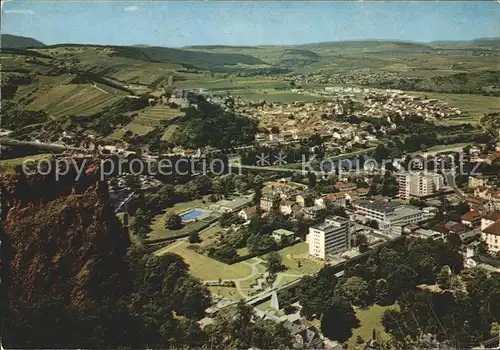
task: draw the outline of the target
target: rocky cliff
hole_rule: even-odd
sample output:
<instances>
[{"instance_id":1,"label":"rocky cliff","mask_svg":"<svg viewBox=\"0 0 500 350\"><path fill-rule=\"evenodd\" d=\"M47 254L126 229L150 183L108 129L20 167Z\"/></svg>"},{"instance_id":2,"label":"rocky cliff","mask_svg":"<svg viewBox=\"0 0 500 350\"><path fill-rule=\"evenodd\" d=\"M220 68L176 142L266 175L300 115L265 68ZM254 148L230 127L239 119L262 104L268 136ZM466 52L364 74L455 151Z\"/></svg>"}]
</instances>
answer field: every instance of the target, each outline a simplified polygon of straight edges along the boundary
<instances>
[{"instance_id":1,"label":"rocky cliff","mask_svg":"<svg viewBox=\"0 0 500 350\"><path fill-rule=\"evenodd\" d=\"M2 261L9 264L4 273L10 307L35 305L44 298L49 297L61 300L68 306L109 297L117 297L128 293L131 284L129 268L125 258L126 249L131 245L128 235L123 229L120 222L116 217L107 197L107 185L96 180L97 170L95 166L89 166L84 177L76 182L71 174L57 182L52 175L42 176L38 175L28 176L19 173L9 176L0 176L3 203L2 212L3 216Z\"/></svg>"}]
</instances>

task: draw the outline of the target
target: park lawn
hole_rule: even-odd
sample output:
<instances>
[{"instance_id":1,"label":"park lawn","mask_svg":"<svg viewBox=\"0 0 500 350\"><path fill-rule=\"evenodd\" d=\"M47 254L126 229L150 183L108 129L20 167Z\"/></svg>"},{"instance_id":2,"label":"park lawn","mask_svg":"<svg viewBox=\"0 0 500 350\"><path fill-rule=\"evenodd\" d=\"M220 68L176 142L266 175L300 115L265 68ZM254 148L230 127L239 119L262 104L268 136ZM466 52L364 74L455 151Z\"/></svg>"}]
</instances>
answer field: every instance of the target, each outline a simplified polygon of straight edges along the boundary
<instances>
[{"instance_id":1,"label":"park lawn","mask_svg":"<svg viewBox=\"0 0 500 350\"><path fill-rule=\"evenodd\" d=\"M244 278L251 275L252 271L250 266L242 262L230 265L223 263L204 255L197 253L195 249L196 245L190 245L187 241L183 241L178 244L174 243L171 249L163 249L157 253L161 255L168 252L180 255L189 266L190 274L202 280L207 280L232 279Z\"/></svg>"},{"instance_id":2,"label":"park lawn","mask_svg":"<svg viewBox=\"0 0 500 350\"><path fill-rule=\"evenodd\" d=\"M165 229L164 213L160 218L157 216L151 226L152 227L152 231L148 233L147 239L151 240L163 238L179 236L191 233L191 232L200 228L207 224L207 221L201 220L196 221L189 223L185 225L180 229L176 230L170 230L166 228Z\"/></svg>"},{"instance_id":3,"label":"park lawn","mask_svg":"<svg viewBox=\"0 0 500 350\"><path fill-rule=\"evenodd\" d=\"M250 287L255 284L256 284L258 279L263 277L263 275L266 271L266 266L263 264L258 264L257 267L257 271L258 271L256 275L249 279L244 281L240 281L240 287L250 295L249 291L254 289ZM252 261L248 260L247 261L247 262L252 263Z\"/></svg>"},{"instance_id":4,"label":"park lawn","mask_svg":"<svg viewBox=\"0 0 500 350\"><path fill-rule=\"evenodd\" d=\"M206 224L206 221L202 220L197 221L184 225L183 229L177 230L168 230L165 226L165 211L171 211L180 214L190 209L197 208L202 208L207 207L205 203L208 197L208 196L203 197L205 198L197 199L187 202L183 202L175 204L172 208L166 208L163 212L159 214L154 217L150 226L151 231L148 234L148 239L154 239L170 237L185 234L190 232L195 229L200 227Z\"/></svg>"},{"instance_id":5,"label":"park lawn","mask_svg":"<svg viewBox=\"0 0 500 350\"><path fill-rule=\"evenodd\" d=\"M354 348L356 341L358 335L362 337L366 343L372 336L372 332L374 328L377 333L377 338L388 340L392 336L385 332L381 320L384 312L389 309L399 309L398 305L382 306L376 304L369 307L356 309L356 315L360 322L360 327L353 329L353 333L350 339L347 341L349 348Z\"/></svg>"},{"instance_id":6,"label":"park lawn","mask_svg":"<svg viewBox=\"0 0 500 350\"><path fill-rule=\"evenodd\" d=\"M228 287L210 286L208 288L210 292L213 296L217 296L234 301L238 301L242 298L235 287Z\"/></svg>"},{"instance_id":7,"label":"park lawn","mask_svg":"<svg viewBox=\"0 0 500 350\"><path fill-rule=\"evenodd\" d=\"M209 247L214 244L217 240L219 235L219 233L223 231L219 224L217 224L204 230L200 232L199 237L200 235L201 243L200 242L199 245L201 247Z\"/></svg>"},{"instance_id":8,"label":"park lawn","mask_svg":"<svg viewBox=\"0 0 500 350\"><path fill-rule=\"evenodd\" d=\"M290 246L286 247L278 251L283 260L283 264L287 269L282 273L289 274L294 274L301 275L312 274L317 272L324 266L312 260L308 256L308 244L305 242L301 242ZM298 262L301 262L301 267L298 267Z\"/></svg>"},{"instance_id":9,"label":"park lawn","mask_svg":"<svg viewBox=\"0 0 500 350\"><path fill-rule=\"evenodd\" d=\"M300 277L286 276L282 276L280 280L278 285L275 286L278 288L285 285L289 283L298 280L296 279L300 279ZM286 274L287 272L285 271L284 273ZM279 277L279 274L278 275Z\"/></svg>"},{"instance_id":10,"label":"park lawn","mask_svg":"<svg viewBox=\"0 0 500 350\"><path fill-rule=\"evenodd\" d=\"M239 282L241 290L246 294L251 296L252 295L258 293L259 291L253 289L252 286L257 284L258 279L263 277L263 275L262 274L258 274L256 275L250 279L243 281Z\"/></svg>"}]
</instances>

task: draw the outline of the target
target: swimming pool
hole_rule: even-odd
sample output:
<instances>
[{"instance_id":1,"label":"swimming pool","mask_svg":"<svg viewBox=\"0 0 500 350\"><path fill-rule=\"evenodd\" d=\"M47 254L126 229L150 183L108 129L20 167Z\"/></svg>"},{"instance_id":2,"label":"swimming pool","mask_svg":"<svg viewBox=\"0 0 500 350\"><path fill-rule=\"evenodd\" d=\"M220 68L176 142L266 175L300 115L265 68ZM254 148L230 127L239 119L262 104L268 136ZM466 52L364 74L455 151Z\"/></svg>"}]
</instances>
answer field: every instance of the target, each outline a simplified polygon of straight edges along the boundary
<instances>
[{"instance_id":1,"label":"swimming pool","mask_svg":"<svg viewBox=\"0 0 500 350\"><path fill-rule=\"evenodd\" d=\"M205 214L205 210L204 210L200 208L196 208L189 210L181 215L181 220L184 222L189 222L197 220L200 217Z\"/></svg>"}]
</instances>

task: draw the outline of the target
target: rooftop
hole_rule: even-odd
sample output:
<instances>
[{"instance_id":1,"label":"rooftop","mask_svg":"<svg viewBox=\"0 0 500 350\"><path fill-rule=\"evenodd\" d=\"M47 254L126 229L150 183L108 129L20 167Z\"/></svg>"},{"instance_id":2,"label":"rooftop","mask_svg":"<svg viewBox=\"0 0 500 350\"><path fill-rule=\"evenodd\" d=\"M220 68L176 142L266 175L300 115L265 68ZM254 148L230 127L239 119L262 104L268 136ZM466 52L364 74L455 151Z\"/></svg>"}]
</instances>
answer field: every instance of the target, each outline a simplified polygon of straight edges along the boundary
<instances>
[{"instance_id":1,"label":"rooftop","mask_svg":"<svg viewBox=\"0 0 500 350\"><path fill-rule=\"evenodd\" d=\"M479 220L482 216L481 214L475 211L470 211L462 215L460 219L463 221L472 221Z\"/></svg>"},{"instance_id":2,"label":"rooftop","mask_svg":"<svg viewBox=\"0 0 500 350\"><path fill-rule=\"evenodd\" d=\"M375 211L381 212L385 214L390 214L394 212L397 208L403 208L406 206L404 205L399 203L393 202L387 202L379 200L360 200L353 203L355 204L355 205L369 209Z\"/></svg>"},{"instance_id":3,"label":"rooftop","mask_svg":"<svg viewBox=\"0 0 500 350\"><path fill-rule=\"evenodd\" d=\"M282 236L293 236L294 234L294 232L284 229L277 229L273 231L273 234L276 234Z\"/></svg>"},{"instance_id":4,"label":"rooftop","mask_svg":"<svg viewBox=\"0 0 500 350\"><path fill-rule=\"evenodd\" d=\"M500 212L498 211L494 211L496 212L491 212L485 215L484 218L485 219L489 220L494 221L500 220Z\"/></svg>"},{"instance_id":5,"label":"rooftop","mask_svg":"<svg viewBox=\"0 0 500 350\"><path fill-rule=\"evenodd\" d=\"M263 196L261 200L268 201L280 201L280 197L276 195L266 195L268 196Z\"/></svg>"},{"instance_id":6,"label":"rooftop","mask_svg":"<svg viewBox=\"0 0 500 350\"><path fill-rule=\"evenodd\" d=\"M483 230L483 233L495 235L500 235L500 220L497 220L495 223L489 226Z\"/></svg>"},{"instance_id":7,"label":"rooftop","mask_svg":"<svg viewBox=\"0 0 500 350\"><path fill-rule=\"evenodd\" d=\"M313 228L324 231L329 231L337 228L349 221L349 219L343 217L337 216L331 216L327 218L326 218L324 222L313 226Z\"/></svg>"}]
</instances>

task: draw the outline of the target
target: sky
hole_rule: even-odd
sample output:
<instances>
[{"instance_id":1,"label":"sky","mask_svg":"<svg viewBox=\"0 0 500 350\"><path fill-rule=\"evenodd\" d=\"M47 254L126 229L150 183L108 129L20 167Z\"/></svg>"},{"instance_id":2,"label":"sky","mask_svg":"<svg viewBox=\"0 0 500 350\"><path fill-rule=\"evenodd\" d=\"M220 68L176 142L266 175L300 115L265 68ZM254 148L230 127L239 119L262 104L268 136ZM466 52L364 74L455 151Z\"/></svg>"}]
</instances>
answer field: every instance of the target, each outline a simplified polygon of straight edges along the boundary
<instances>
[{"instance_id":1,"label":"sky","mask_svg":"<svg viewBox=\"0 0 500 350\"><path fill-rule=\"evenodd\" d=\"M500 37L500 3L493 1L469 1L357 2L344 1L340 2L238 1L90 1L61 0L50 1L7 0L2 6L2 33L32 37L46 44L71 43L122 45L142 44L171 47L179 47L191 45L279 45L334 41L374 39L392 39L425 42L441 40L469 40L482 37Z\"/></svg>"}]
</instances>

